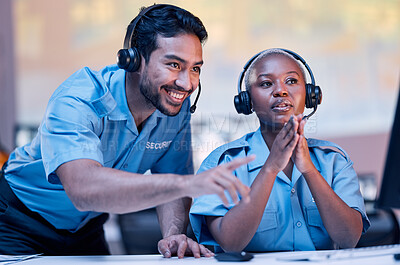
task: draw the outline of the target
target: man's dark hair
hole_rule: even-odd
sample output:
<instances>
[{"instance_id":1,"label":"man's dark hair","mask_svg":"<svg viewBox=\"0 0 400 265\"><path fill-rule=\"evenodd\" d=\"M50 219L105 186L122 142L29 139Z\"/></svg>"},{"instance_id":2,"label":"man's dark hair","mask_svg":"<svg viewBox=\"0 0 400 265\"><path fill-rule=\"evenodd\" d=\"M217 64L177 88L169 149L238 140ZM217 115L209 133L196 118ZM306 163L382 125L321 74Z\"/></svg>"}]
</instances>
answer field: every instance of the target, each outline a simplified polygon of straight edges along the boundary
<instances>
[{"instance_id":1,"label":"man's dark hair","mask_svg":"<svg viewBox=\"0 0 400 265\"><path fill-rule=\"evenodd\" d=\"M146 62L148 61L152 52L158 48L157 43L157 37L160 35L165 38L174 37L181 34L193 34L197 36L202 44L207 39L208 34L203 24L200 19L184 9L171 5L167 5L150 10L143 16L139 20L134 30L130 47L136 47L137 49L144 58ZM142 12L146 7L141 7ZM135 18L130 25L131 26Z\"/></svg>"}]
</instances>

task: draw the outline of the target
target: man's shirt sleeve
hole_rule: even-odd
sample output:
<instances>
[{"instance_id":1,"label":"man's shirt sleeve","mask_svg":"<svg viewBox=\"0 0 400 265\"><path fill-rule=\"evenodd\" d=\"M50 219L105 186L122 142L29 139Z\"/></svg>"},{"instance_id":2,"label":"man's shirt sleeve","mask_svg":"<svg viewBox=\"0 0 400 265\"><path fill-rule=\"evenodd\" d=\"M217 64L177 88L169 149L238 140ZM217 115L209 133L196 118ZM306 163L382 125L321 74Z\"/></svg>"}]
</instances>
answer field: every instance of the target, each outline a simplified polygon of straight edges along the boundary
<instances>
[{"instance_id":1,"label":"man's shirt sleeve","mask_svg":"<svg viewBox=\"0 0 400 265\"><path fill-rule=\"evenodd\" d=\"M42 143L41 150L43 158L43 162L47 177L49 182L53 183L59 181L53 172L63 163L77 159L91 159L103 164L103 156L100 147L100 140L95 131L95 127L98 127L101 119L98 116L91 103L80 98L71 96L59 96L51 100L47 108L44 120L40 127L42 137L41 141Z\"/></svg>"}]
</instances>

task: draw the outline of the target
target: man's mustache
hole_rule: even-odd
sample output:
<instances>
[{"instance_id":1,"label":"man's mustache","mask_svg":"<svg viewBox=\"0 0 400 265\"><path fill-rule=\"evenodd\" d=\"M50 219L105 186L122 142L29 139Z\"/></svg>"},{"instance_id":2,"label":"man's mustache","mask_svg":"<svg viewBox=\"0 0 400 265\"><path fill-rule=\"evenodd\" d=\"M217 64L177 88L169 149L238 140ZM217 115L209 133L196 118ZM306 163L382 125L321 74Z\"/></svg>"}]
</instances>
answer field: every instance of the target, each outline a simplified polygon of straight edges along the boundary
<instances>
[{"instance_id":1,"label":"man's mustache","mask_svg":"<svg viewBox=\"0 0 400 265\"><path fill-rule=\"evenodd\" d=\"M167 90L174 90L185 93L191 94L194 90L193 86L189 91L188 91L181 87L176 85L162 85L161 88Z\"/></svg>"}]
</instances>

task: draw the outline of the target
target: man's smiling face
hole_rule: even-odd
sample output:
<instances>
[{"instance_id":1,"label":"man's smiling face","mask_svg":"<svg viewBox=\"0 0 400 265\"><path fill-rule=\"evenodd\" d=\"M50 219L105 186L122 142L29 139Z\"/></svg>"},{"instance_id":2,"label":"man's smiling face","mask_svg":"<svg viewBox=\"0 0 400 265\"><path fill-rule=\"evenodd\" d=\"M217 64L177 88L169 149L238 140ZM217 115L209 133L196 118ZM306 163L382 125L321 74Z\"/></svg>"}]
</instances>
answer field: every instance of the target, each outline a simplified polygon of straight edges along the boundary
<instances>
[{"instance_id":1,"label":"man's smiling face","mask_svg":"<svg viewBox=\"0 0 400 265\"><path fill-rule=\"evenodd\" d=\"M197 87L199 83L200 69L203 63L202 56L202 47L200 41L196 35L190 34L181 34L174 37L166 38L158 36L157 41L158 48L152 52L148 62L146 62L140 74L141 76L139 86L141 92L148 102L150 103L162 113L170 116L174 116L178 114L182 106L183 102Z\"/></svg>"}]
</instances>

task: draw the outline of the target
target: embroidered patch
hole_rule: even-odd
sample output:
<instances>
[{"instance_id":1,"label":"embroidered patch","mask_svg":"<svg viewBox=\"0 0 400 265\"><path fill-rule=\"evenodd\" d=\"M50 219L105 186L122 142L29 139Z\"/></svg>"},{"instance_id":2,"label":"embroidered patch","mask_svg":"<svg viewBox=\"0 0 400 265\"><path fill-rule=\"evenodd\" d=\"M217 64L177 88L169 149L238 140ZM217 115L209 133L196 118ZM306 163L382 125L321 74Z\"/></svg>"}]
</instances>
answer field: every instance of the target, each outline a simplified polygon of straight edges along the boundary
<instances>
[{"instance_id":1,"label":"embroidered patch","mask_svg":"<svg viewBox=\"0 0 400 265\"><path fill-rule=\"evenodd\" d=\"M171 139L170 141L156 142L147 142L146 145L146 149L154 149L152 150L166 149L168 148L172 141Z\"/></svg>"}]
</instances>

